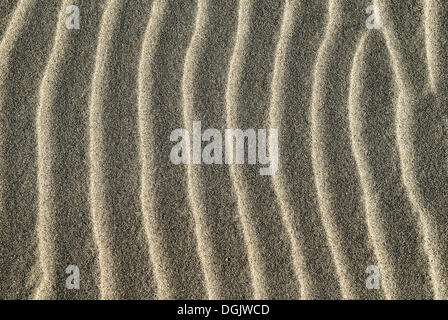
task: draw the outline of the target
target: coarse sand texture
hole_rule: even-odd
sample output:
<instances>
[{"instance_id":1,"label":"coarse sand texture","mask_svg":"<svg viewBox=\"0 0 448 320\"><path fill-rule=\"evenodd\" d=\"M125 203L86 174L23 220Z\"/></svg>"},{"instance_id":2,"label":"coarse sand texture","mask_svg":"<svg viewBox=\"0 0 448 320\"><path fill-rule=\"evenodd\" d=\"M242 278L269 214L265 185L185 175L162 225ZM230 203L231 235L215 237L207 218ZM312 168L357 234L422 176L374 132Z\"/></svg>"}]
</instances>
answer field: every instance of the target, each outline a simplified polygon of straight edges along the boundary
<instances>
[{"instance_id":1,"label":"coarse sand texture","mask_svg":"<svg viewBox=\"0 0 448 320\"><path fill-rule=\"evenodd\" d=\"M182 0L1 0L0 5L0 299L448 299L448 3L444 0L256 0Z\"/></svg>"}]
</instances>

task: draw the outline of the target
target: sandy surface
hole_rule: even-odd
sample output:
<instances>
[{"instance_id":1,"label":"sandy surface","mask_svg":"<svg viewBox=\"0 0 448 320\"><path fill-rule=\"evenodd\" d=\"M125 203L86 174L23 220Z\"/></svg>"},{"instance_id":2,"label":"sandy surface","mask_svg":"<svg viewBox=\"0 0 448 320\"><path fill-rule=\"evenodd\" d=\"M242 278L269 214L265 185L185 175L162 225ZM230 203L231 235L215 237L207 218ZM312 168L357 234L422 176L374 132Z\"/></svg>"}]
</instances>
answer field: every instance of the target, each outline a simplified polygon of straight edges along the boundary
<instances>
[{"instance_id":1,"label":"sandy surface","mask_svg":"<svg viewBox=\"0 0 448 320\"><path fill-rule=\"evenodd\" d=\"M405 1L356 0L270 1L166 1L2 0L0 10L0 299L448 299L448 97L448 7L445 0ZM278 129L278 170L273 176L259 174L259 164L200 164L176 165L170 162L170 133L179 127L192 131L193 121L201 121L202 128ZM80 290L66 288L66 267L75 264L80 270ZM80 6L80 30L66 29L67 6ZM378 266L381 276L380 289L366 289L367 266ZM380 16L380 29L366 28L367 6L375 4Z\"/></svg>"}]
</instances>

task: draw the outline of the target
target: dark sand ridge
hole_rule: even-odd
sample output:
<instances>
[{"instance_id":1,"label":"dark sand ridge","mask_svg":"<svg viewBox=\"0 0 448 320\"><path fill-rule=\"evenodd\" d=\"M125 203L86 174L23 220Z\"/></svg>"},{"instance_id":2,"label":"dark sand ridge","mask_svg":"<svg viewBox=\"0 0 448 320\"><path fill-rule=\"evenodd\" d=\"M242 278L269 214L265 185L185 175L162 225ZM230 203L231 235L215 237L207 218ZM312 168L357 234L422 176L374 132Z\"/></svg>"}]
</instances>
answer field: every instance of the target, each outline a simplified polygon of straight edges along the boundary
<instances>
[{"instance_id":1,"label":"dark sand ridge","mask_svg":"<svg viewBox=\"0 0 448 320\"><path fill-rule=\"evenodd\" d=\"M383 30L392 63L395 78L399 88L399 94L395 102L396 108L396 133L400 157L403 183L413 206L420 216L424 247L429 259L429 272L432 282L435 299L448 299L448 217L446 210L448 203L448 180L446 158L447 151L445 119L446 115L440 90L440 78L434 70L434 65L445 64L436 62L440 54L427 55L427 52L440 52L441 48L433 43L432 37L426 36L421 27L425 18L423 4L417 1L410 7L398 1L388 3L378 2L382 17ZM440 15L428 12L430 6L434 11L437 2L431 1L426 4L426 18L434 21L430 28L437 29L434 24L442 28ZM403 20L397 12L404 14L411 19ZM443 33L435 31L438 37Z\"/></svg>"},{"instance_id":2,"label":"dark sand ridge","mask_svg":"<svg viewBox=\"0 0 448 320\"><path fill-rule=\"evenodd\" d=\"M37 179L35 122L38 100L37 93L48 56L51 49L52 37L56 26L58 1L48 1L47 6L39 6L38 1L19 1L4 31L0 46L0 189L0 297L9 299L29 297L41 272L32 268L36 258L36 246L35 225L37 213Z\"/></svg>"},{"instance_id":3,"label":"dark sand ridge","mask_svg":"<svg viewBox=\"0 0 448 320\"><path fill-rule=\"evenodd\" d=\"M295 275L291 252L291 243L283 223L275 193L269 176L260 176L258 166L242 165L230 165L230 174L237 197L239 214L243 227L253 281L255 298L295 299L300 297L298 281ZM226 94L227 118L227 128L266 128L270 102L270 86L272 78L275 48L280 32L283 3L262 1L256 2L240 1L238 17L238 26L235 46L231 61Z\"/></svg>"},{"instance_id":4,"label":"dark sand ridge","mask_svg":"<svg viewBox=\"0 0 448 320\"><path fill-rule=\"evenodd\" d=\"M186 167L173 165L169 160L170 151L172 146L169 142L169 135L172 130L184 127L183 119L181 90L185 56L192 37L195 23L196 6L192 3L181 5L175 0L166 2L155 1L152 10L143 45L139 70L139 121L142 165L142 187L141 198L146 230L157 288L157 297L163 299L204 299L208 297L204 280L203 270L197 249L195 227L188 200Z\"/></svg>"},{"instance_id":5,"label":"dark sand ridge","mask_svg":"<svg viewBox=\"0 0 448 320\"><path fill-rule=\"evenodd\" d=\"M350 89L348 105L351 139L353 154L357 164L363 193L364 207L368 229L381 272L384 295L388 299L422 299L431 297L431 287L427 281L427 258L423 251L417 226L418 216L412 209L400 180L400 166L395 138L395 128L394 95L394 83L386 46L380 31L368 31L363 36L358 45L353 63L350 79Z\"/></svg>"},{"instance_id":6,"label":"dark sand ridge","mask_svg":"<svg viewBox=\"0 0 448 320\"><path fill-rule=\"evenodd\" d=\"M58 298L70 299L81 298L94 298L98 296L97 280L96 249L93 241L88 200L88 132L87 128L89 91L94 64L96 42L103 5L101 1L86 5L86 2L66 0L61 5L51 53L47 59L48 63L44 73L39 92L39 105L37 110L36 129L38 149L38 173L39 207L36 227L38 236L38 255L39 267L43 273L40 283L35 292L35 298L41 299ZM65 22L67 15L65 9L72 4L79 5L82 12L92 18L82 22L86 27L79 30L70 30L66 28ZM84 283L81 290L65 290L65 267L73 264L78 265Z\"/></svg>"},{"instance_id":7,"label":"dark sand ridge","mask_svg":"<svg viewBox=\"0 0 448 320\"><path fill-rule=\"evenodd\" d=\"M326 6L324 2L307 3L299 1L288 1L284 9L280 37L276 50L271 92L271 101L268 126L279 129L279 168L277 174L272 177L275 191L279 200L285 226L291 238L293 258L296 276L299 280L302 299L332 299L340 297L339 287L318 208L311 160L311 144L309 107L311 99L312 75L310 71L313 67L318 48L322 40L327 17Z\"/></svg>"},{"instance_id":8,"label":"dark sand ridge","mask_svg":"<svg viewBox=\"0 0 448 320\"><path fill-rule=\"evenodd\" d=\"M0 40L3 36L3 34L6 30L8 25L11 20L16 8L18 3L15 1L1 1L0 4Z\"/></svg>"},{"instance_id":9,"label":"dark sand ridge","mask_svg":"<svg viewBox=\"0 0 448 320\"><path fill-rule=\"evenodd\" d=\"M429 0L424 3L424 18L426 54L429 76L432 92L435 96L437 109L436 121L443 131L443 134L438 130L439 136L443 139L442 144L444 149L439 154L439 161L436 165L441 164L443 172L446 176L448 169L447 155L448 149L448 61L447 57L448 47L448 7L444 1ZM446 209L447 199L446 182L438 188L438 213L433 222L435 229L436 244L432 250L436 250L437 262L433 267L437 274L434 278L434 285L436 292L436 297L443 299L448 299L448 264L447 260L448 252L448 233ZM444 200L441 201L442 196Z\"/></svg>"},{"instance_id":10,"label":"dark sand ridge","mask_svg":"<svg viewBox=\"0 0 448 320\"><path fill-rule=\"evenodd\" d=\"M446 39L448 38L448 7L445 2L438 0L426 0L423 5L424 15L423 25L425 32L425 40L426 56L431 87L438 99L443 99L446 109L446 103L447 97L443 97L446 93L448 89L448 62L446 58L448 46Z\"/></svg>"},{"instance_id":11,"label":"dark sand ridge","mask_svg":"<svg viewBox=\"0 0 448 320\"><path fill-rule=\"evenodd\" d=\"M91 102L89 106L89 122L90 196L91 211L94 234L97 247L100 272L100 297L106 299L112 298L116 299L150 298L155 296L155 286L142 217L140 197L140 165L138 145L138 110L137 81L139 62L144 33L150 16L151 3L147 1L131 1L118 0L108 2L101 21L95 66L92 82Z\"/></svg>"},{"instance_id":12,"label":"dark sand ridge","mask_svg":"<svg viewBox=\"0 0 448 320\"><path fill-rule=\"evenodd\" d=\"M357 173L357 168L351 149L347 111L347 101L349 90L350 72L356 46L366 28L364 10L369 4L365 1L330 0L329 5L329 19L325 36L319 52L314 70L314 81L311 108L312 160L320 211L334 260L343 298L355 299L362 298L381 298L380 293L376 290L365 290L365 270L368 265L378 265L371 246L368 242L365 214L363 210L361 188Z\"/></svg>"},{"instance_id":13,"label":"dark sand ridge","mask_svg":"<svg viewBox=\"0 0 448 320\"><path fill-rule=\"evenodd\" d=\"M243 235L229 173L228 166L222 165L205 166L192 164L188 166L188 187L190 203L196 226L195 230L198 241L198 251L201 257L209 299L253 299L252 281L248 264L247 248L244 244ZM237 27L238 1L212 2L205 0L198 3L194 33L186 55L182 83L184 127L191 132L193 121L201 121L202 127L224 129L226 117L225 94L228 70Z\"/></svg>"}]
</instances>

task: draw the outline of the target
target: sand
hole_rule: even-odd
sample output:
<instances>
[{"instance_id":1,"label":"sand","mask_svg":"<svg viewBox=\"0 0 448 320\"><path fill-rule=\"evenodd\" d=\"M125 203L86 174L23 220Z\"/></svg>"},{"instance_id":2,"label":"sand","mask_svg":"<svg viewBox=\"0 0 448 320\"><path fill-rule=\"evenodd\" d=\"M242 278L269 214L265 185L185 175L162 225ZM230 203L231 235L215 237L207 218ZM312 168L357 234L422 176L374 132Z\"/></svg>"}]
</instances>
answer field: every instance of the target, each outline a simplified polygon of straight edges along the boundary
<instances>
[{"instance_id":1,"label":"sand","mask_svg":"<svg viewBox=\"0 0 448 320\"><path fill-rule=\"evenodd\" d=\"M0 2L0 299L448 299L448 116L447 112L448 72L448 7L444 0L381 1L367 0L158 1L6 0ZM257 128L278 129L279 149L277 173L271 176L259 174L259 166L246 164L176 165L170 162L170 133L179 127L191 130L193 121L201 121L203 128ZM67 6L76 4L80 9L80 30L66 28ZM72 264L80 269L80 289L67 289L65 269ZM367 266L378 266L381 277L379 290L366 288ZM373 3L380 12L380 29L368 29L366 8Z\"/></svg>"}]
</instances>

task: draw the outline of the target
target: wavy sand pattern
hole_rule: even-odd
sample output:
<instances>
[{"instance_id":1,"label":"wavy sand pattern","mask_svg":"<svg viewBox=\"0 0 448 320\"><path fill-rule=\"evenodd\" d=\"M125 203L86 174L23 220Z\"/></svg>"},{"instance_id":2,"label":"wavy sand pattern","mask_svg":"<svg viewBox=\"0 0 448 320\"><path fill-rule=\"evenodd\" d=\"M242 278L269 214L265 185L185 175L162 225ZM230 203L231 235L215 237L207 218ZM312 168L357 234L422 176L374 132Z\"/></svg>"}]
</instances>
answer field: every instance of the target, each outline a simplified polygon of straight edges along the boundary
<instances>
[{"instance_id":1,"label":"wavy sand pattern","mask_svg":"<svg viewBox=\"0 0 448 320\"><path fill-rule=\"evenodd\" d=\"M446 96L448 87L448 7L443 0L381 1L377 0L191 1L160 0L62 1L9 0L0 2L0 299L448 299L448 100ZM278 129L278 171L272 176L259 174L259 164L172 164L170 132L181 127L192 133L193 121L201 121L202 132L207 129ZM367 266L377 265L382 276L379 290L366 288ZM80 30L66 28L67 6L80 7ZM66 288L66 267L79 266L80 290ZM367 6L374 4L379 9L380 29L367 29Z\"/></svg>"}]
</instances>

